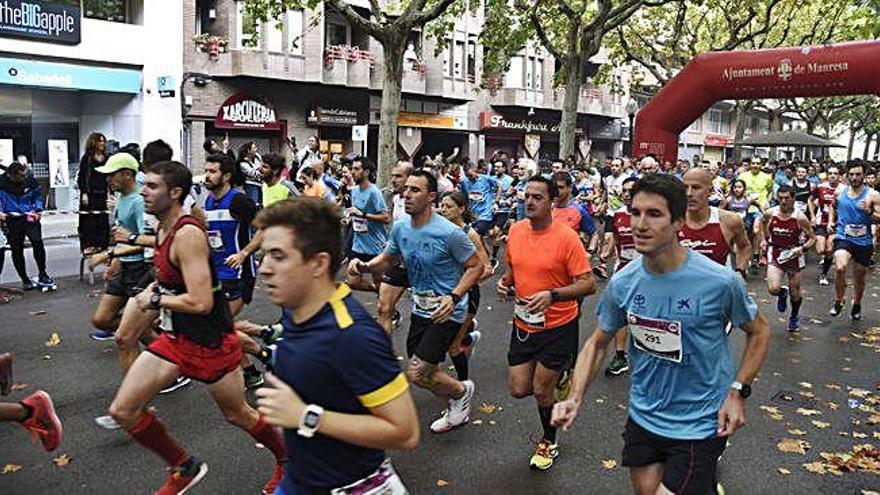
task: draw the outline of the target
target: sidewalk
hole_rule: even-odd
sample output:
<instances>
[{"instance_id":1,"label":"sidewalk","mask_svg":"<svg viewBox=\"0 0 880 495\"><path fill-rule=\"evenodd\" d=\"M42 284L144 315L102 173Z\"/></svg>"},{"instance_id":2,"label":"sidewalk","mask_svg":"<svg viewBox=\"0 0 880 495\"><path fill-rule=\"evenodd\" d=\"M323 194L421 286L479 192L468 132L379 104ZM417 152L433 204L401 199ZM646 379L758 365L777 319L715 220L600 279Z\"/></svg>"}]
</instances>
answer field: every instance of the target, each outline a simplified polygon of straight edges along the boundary
<instances>
[{"instance_id":1,"label":"sidewalk","mask_svg":"<svg viewBox=\"0 0 880 495\"><path fill-rule=\"evenodd\" d=\"M69 237L77 237L78 216L76 213L61 211L45 211L41 219L43 239L53 239Z\"/></svg>"}]
</instances>

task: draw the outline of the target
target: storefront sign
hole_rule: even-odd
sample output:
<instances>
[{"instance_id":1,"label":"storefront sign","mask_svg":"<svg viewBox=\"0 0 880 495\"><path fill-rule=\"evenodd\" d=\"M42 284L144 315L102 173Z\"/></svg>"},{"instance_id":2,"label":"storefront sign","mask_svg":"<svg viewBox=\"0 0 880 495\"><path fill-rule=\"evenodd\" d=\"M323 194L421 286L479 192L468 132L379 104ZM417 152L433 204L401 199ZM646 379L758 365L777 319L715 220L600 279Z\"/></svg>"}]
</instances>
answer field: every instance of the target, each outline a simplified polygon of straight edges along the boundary
<instances>
[{"instance_id":1,"label":"storefront sign","mask_svg":"<svg viewBox=\"0 0 880 495\"><path fill-rule=\"evenodd\" d=\"M367 141L368 125L356 125L352 127L352 141L356 142Z\"/></svg>"},{"instance_id":2,"label":"storefront sign","mask_svg":"<svg viewBox=\"0 0 880 495\"><path fill-rule=\"evenodd\" d=\"M40 0L0 0L0 36L18 37L54 43L79 44L81 40L81 13L79 2L74 5L66 5Z\"/></svg>"},{"instance_id":3,"label":"storefront sign","mask_svg":"<svg viewBox=\"0 0 880 495\"><path fill-rule=\"evenodd\" d=\"M239 93L229 97L222 105L215 118L215 128L228 129L281 130L281 123L277 120L275 110L264 99L250 95Z\"/></svg>"},{"instance_id":4,"label":"storefront sign","mask_svg":"<svg viewBox=\"0 0 880 495\"><path fill-rule=\"evenodd\" d=\"M733 143L733 138L725 136L719 135L707 134L705 137L704 143L706 146L723 147L727 147Z\"/></svg>"},{"instance_id":5,"label":"storefront sign","mask_svg":"<svg viewBox=\"0 0 880 495\"><path fill-rule=\"evenodd\" d=\"M509 119L492 112L481 112L480 119L481 129L502 129L522 131L529 133L541 132L559 134L560 124L529 119ZM581 128L576 128L576 134L583 134L584 130Z\"/></svg>"},{"instance_id":6,"label":"storefront sign","mask_svg":"<svg viewBox=\"0 0 880 495\"><path fill-rule=\"evenodd\" d=\"M455 117L451 115L433 114L425 114L404 112L400 112L399 117L399 126L404 127L429 128L442 129L456 129L456 124Z\"/></svg>"},{"instance_id":7,"label":"storefront sign","mask_svg":"<svg viewBox=\"0 0 880 495\"><path fill-rule=\"evenodd\" d=\"M69 187L68 150L68 144L67 140L48 140L49 184L51 188L62 188Z\"/></svg>"},{"instance_id":8,"label":"storefront sign","mask_svg":"<svg viewBox=\"0 0 880 495\"><path fill-rule=\"evenodd\" d=\"M161 98L173 97L175 96L176 82L175 76L168 75L164 76L157 76L157 90Z\"/></svg>"},{"instance_id":9,"label":"storefront sign","mask_svg":"<svg viewBox=\"0 0 880 495\"><path fill-rule=\"evenodd\" d=\"M0 84L11 84L23 86L34 86L51 88L74 89L136 94L141 93L141 71L133 70L97 67L40 61L26 60L0 57Z\"/></svg>"},{"instance_id":10,"label":"storefront sign","mask_svg":"<svg viewBox=\"0 0 880 495\"><path fill-rule=\"evenodd\" d=\"M306 122L310 125L339 126L353 126L358 124L358 115L357 111L343 108L334 108L316 107L309 110Z\"/></svg>"}]
</instances>

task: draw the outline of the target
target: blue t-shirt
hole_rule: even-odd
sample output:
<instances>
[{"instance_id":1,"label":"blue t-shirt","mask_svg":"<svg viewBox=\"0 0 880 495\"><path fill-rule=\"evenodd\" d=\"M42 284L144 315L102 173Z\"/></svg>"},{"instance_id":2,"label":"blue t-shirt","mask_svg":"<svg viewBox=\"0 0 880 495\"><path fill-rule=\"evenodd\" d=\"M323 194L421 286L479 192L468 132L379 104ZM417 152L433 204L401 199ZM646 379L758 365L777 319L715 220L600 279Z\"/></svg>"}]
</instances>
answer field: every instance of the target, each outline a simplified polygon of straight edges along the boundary
<instances>
[{"instance_id":1,"label":"blue t-shirt","mask_svg":"<svg viewBox=\"0 0 880 495\"><path fill-rule=\"evenodd\" d=\"M493 178L497 183L499 188L497 210L498 213L509 213L511 209L511 204L510 197L508 194L513 182L513 177L505 174L500 177L496 176Z\"/></svg>"},{"instance_id":2,"label":"blue t-shirt","mask_svg":"<svg viewBox=\"0 0 880 495\"><path fill-rule=\"evenodd\" d=\"M472 181L465 176L462 180L459 186L461 191L468 197L470 209L477 221L489 221L493 220L494 214L494 204L499 185L494 179L487 175L482 174L477 176L475 180Z\"/></svg>"},{"instance_id":3,"label":"blue t-shirt","mask_svg":"<svg viewBox=\"0 0 880 495\"><path fill-rule=\"evenodd\" d=\"M844 187L837 198L837 214L836 237L849 243L861 246L873 246L872 228L873 218L859 207L859 203L867 199L869 188L864 186L862 192L854 199L849 197L850 187Z\"/></svg>"},{"instance_id":4,"label":"blue t-shirt","mask_svg":"<svg viewBox=\"0 0 880 495\"><path fill-rule=\"evenodd\" d=\"M524 219L526 214L525 209L525 200L520 198L524 197L525 191L528 184L528 180L521 180L514 186L516 201L516 220L519 221Z\"/></svg>"},{"instance_id":5,"label":"blue t-shirt","mask_svg":"<svg viewBox=\"0 0 880 495\"><path fill-rule=\"evenodd\" d=\"M476 253L476 249L464 231L448 220L437 214L433 213L428 223L415 229L411 220L394 223L386 250L389 255L400 256L406 268L412 292L413 309L412 314L428 319L439 304L440 297L450 294L458 284L464 271L463 264ZM450 319L459 323L463 322L467 309L468 298L465 293L456 306Z\"/></svg>"},{"instance_id":6,"label":"blue t-shirt","mask_svg":"<svg viewBox=\"0 0 880 495\"><path fill-rule=\"evenodd\" d=\"M353 242L352 249L356 253L372 255L376 255L382 252L387 242L388 237L385 223L360 217L352 217ZM387 211L387 206L379 188L374 184L369 184L365 189L358 186L354 187L351 191L352 206L367 214L379 214Z\"/></svg>"},{"instance_id":7,"label":"blue t-shirt","mask_svg":"<svg viewBox=\"0 0 880 495\"><path fill-rule=\"evenodd\" d=\"M130 232L139 234L144 231L144 202L143 198L136 189L128 195L120 195L116 203L116 207L114 211L114 219L116 224L121 226ZM121 262L133 262L144 261L143 253L141 252L134 254L120 257Z\"/></svg>"},{"instance_id":8,"label":"blue t-shirt","mask_svg":"<svg viewBox=\"0 0 880 495\"><path fill-rule=\"evenodd\" d=\"M393 352L390 339L367 311L352 295L348 286L341 284L321 310L309 320L296 325L286 310L282 318L283 337L276 341L275 374L294 389L306 404L316 404L329 411L351 414L369 414L368 409L383 405L404 393L408 386ZM308 489L344 486L364 477L376 470L386 457L383 451L354 445L317 433L310 439L296 433L296 429L284 429L284 435L289 461L281 487L286 494L308 493Z\"/></svg>"},{"instance_id":9,"label":"blue t-shirt","mask_svg":"<svg viewBox=\"0 0 880 495\"><path fill-rule=\"evenodd\" d=\"M663 274L653 274L644 267L644 258L637 258L613 276L603 292L597 307L599 328L607 334L613 334L623 327L629 325L628 355L632 372L629 415L638 424L654 434L673 439L696 440L715 437L717 429L717 415L735 377L734 365L725 328L728 322L739 328L757 318L757 306L734 271L688 249L687 260L675 271Z\"/></svg>"}]
</instances>

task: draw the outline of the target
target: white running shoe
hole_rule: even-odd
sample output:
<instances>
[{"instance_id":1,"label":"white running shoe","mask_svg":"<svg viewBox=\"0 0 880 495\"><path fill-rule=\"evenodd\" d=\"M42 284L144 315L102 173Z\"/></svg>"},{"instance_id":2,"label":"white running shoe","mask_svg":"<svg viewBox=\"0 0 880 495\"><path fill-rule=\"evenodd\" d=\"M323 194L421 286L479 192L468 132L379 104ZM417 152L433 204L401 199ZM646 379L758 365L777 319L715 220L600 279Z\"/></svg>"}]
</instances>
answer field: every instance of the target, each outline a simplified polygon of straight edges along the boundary
<instances>
[{"instance_id":1,"label":"white running shoe","mask_svg":"<svg viewBox=\"0 0 880 495\"><path fill-rule=\"evenodd\" d=\"M159 395L164 395L173 392L190 384L192 380L188 377L180 376L166 388L160 390Z\"/></svg>"},{"instance_id":2,"label":"white running shoe","mask_svg":"<svg viewBox=\"0 0 880 495\"><path fill-rule=\"evenodd\" d=\"M108 415L104 415L95 418L94 420L97 425L103 429L108 430L113 430L120 429L121 425L114 420L112 416Z\"/></svg>"},{"instance_id":3,"label":"white running shoe","mask_svg":"<svg viewBox=\"0 0 880 495\"><path fill-rule=\"evenodd\" d=\"M447 409L443 414L443 416L432 423L430 427L432 432L437 433L443 433L451 430L456 427L466 424L469 420L470 407L475 389L474 383L468 379L462 382L465 387L465 393L461 398L451 400Z\"/></svg>"}]
</instances>

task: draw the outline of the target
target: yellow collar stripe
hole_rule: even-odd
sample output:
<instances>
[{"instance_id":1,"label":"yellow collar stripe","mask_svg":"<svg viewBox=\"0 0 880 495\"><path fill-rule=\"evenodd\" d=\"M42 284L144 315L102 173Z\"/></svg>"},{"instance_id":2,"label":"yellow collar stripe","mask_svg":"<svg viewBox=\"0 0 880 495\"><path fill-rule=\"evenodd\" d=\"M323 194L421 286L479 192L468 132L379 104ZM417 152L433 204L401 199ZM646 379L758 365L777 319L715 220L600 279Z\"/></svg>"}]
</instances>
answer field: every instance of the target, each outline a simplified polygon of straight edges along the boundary
<instances>
[{"instance_id":1,"label":"yellow collar stripe","mask_svg":"<svg viewBox=\"0 0 880 495\"><path fill-rule=\"evenodd\" d=\"M345 283L339 284L336 290L328 301L336 319L337 324L341 329L345 329L353 325L354 322L347 308L344 303L343 299L351 293L351 290Z\"/></svg>"}]
</instances>

